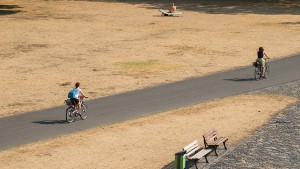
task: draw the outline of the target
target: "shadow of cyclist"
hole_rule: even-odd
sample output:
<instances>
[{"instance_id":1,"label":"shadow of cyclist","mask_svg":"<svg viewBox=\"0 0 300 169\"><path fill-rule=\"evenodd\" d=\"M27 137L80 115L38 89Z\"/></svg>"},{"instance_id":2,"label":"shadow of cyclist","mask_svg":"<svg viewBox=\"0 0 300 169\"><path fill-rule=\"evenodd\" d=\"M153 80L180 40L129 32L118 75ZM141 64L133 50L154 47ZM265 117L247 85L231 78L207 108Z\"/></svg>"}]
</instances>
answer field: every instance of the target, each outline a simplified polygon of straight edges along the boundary
<instances>
[{"instance_id":1,"label":"shadow of cyclist","mask_svg":"<svg viewBox=\"0 0 300 169\"><path fill-rule=\"evenodd\" d=\"M41 121L35 121L31 122L34 123L46 125L62 124L67 124L67 121L65 120L43 120Z\"/></svg>"}]
</instances>

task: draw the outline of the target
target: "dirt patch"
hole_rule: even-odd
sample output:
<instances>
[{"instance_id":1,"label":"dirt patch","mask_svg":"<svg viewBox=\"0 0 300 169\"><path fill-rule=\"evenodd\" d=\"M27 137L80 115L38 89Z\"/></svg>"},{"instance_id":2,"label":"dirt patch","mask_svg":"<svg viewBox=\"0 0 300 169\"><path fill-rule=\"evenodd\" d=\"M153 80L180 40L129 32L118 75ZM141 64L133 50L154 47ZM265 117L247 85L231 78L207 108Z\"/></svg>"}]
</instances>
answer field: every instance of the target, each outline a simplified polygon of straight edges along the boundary
<instances>
[{"instance_id":1,"label":"dirt patch","mask_svg":"<svg viewBox=\"0 0 300 169\"><path fill-rule=\"evenodd\" d=\"M65 82L58 85L62 86L67 86L71 85L71 82Z\"/></svg>"},{"instance_id":2,"label":"dirt patch","mask_svg":"<svg viewBox=\"0 0 300 169\"><path fill-rule=\"evenodd\" d=\"M174 160L174 153L195 139L202 143L202 135L208 130L215 127L221 135L229 137L228 146L236 146L248 137L254 131L289 105L297 101L297 99L291 97L275 95L241 95L183 108L146 117L106 126L82 132L60 137L23 146L0 152L0 168L102 168L109 168L120 169L125 167L129 169L143 168L148 169L160 168Z\"/></svg>"}]
</instances>

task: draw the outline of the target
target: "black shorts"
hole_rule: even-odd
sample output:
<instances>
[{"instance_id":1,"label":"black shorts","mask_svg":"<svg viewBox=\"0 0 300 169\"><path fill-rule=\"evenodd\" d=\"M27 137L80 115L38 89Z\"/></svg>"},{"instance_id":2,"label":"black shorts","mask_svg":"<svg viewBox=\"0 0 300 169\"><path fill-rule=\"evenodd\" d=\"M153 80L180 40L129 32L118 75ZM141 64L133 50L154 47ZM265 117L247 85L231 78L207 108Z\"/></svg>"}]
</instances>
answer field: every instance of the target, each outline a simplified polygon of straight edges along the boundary
<instances>
[{"instance_id":1,"label":"black shorts","mask_svg":"<svg viewBox=\"0 0 300 169\"><path fill-rule=\"evenodd\" d=\"M78 104L79 104L79 99L73 98L70 99L73 105L75 103Z\"/></svg>"}]
</instances>

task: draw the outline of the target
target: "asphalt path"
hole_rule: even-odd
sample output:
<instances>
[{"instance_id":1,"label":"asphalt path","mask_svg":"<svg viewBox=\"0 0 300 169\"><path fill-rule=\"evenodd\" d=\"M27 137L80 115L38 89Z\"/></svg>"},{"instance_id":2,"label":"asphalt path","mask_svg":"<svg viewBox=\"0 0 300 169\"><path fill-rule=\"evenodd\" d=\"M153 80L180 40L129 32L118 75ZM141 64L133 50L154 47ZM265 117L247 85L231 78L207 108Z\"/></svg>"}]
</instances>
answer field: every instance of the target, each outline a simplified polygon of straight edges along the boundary
<instances>
[{"instance_id":1,"label":"asphalt path","mask_svg":"<svg viewBox=\"0 0 300 169\"><path fill-rule=\"evenodd\" d=\"M255 81L253 77L254 68L250 66L215 74L209 76L193 78L178 82L144 89L96 99L87 101L89 117L85 120L79 120L69 124L65 122L65 112L66 106L62 106L44 110L26 113L21 115L0 118L0 150L3 150L29 143L92 128L149 115L156 113L178 108L228 96L239 94L258 89L298 80L300 79L300 55L299 55L275 61L269 63L271 70L271 74L269 79L263 79L259 81Z\"/></svg>"}]
</instances>

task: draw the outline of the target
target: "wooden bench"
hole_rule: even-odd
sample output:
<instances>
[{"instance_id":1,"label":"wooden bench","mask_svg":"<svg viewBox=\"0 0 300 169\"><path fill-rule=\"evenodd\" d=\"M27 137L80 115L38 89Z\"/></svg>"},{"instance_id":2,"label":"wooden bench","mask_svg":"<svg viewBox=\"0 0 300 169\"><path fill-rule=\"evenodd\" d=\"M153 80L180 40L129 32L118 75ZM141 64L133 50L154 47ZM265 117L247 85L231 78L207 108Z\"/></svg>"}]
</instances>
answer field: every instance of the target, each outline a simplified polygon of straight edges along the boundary
<instances>
[{"instance_id":1,"label":"wooden bench","mask_svg":"<svg viewBox=\"0 0 300 169\"><path fill-rule=\"evenodd\" d=\"M206 148L210 148L210 147L214 149L216 155L218 156L217 152L216 151L217 147L219 147L219 145L223 143L225 149L227 150L226 143L227 140L228 142L228 138L226 137L218 137L217 131L214 129L211 130L203 135L204 143L204 144Z\"/></svg>"},{"instance_id":2,"label":"wooden bench","mask_svg":"<svg viewBox=\"0 0 300 169\"><path fill-rule=\"evenodd\" d=\"M183 148L184 153L185 152L187 160L190 161L194 161L195 165L196 168L198 169L197 164L198 160L203 157L205 157L206 163L208 163L207 156L207 155L213 151L214 150L210 148L206 149L200 148L200 147L197 140L194 141L188 145Z\"/></svg>"}]
</instances>

